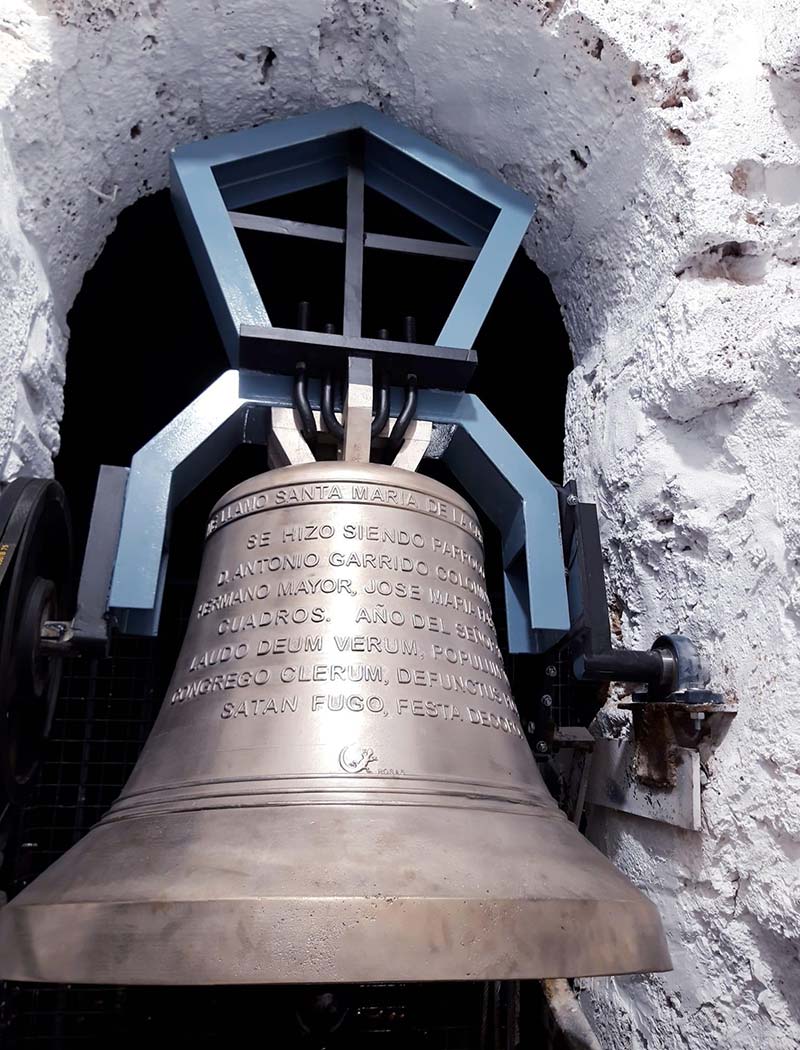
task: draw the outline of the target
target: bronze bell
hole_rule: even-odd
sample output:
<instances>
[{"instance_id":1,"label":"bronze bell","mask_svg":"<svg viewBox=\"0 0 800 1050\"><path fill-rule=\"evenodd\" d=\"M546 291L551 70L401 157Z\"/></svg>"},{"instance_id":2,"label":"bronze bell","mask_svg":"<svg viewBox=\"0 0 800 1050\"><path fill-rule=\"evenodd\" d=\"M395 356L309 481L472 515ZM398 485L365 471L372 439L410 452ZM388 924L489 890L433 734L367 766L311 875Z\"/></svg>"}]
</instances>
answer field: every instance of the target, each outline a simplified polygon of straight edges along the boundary
<instances>
[{"instance_id":1,"label":"bronze bell","mask_svg":"<svg viewBox=\"0 0 800 1050\"><path fill-rule=\"evenodd\" d=\"M416 473L372 464L320 462L274 470L231 489L213 509L193 613L167 696L149 740L122 795L97 827L0 912L0 977L20 980L133 984L217 984L535 978L663 970L671 966L657 911L567 820L546 790L524 735L498 647L485 585L480 529L473 509L449 488Z\"/></svg>"}]
</instances>

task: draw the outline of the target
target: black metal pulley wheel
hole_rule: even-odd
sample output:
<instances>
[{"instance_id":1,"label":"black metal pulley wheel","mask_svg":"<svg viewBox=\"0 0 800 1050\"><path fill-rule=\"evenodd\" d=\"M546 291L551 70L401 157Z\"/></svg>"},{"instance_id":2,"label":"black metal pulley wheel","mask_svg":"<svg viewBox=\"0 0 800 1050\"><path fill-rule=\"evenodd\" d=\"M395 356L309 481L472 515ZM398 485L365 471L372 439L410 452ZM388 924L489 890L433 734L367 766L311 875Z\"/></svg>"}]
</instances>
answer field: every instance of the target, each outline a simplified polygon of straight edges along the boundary
<instances>
[{"instance_id":1,"label":"black metal pulley wheel","mask_svg":"<svg viewBox=\"0 0 800 1050\"><path fill-rule=\"evenodd\" d=\"M19 477L0 490L0 804L19 802L32 783L51 721L60 683L63 655L43 647L41 641L42 626L45 621L66 619L72 604L72 551L69 515L62 487L53 480Z\"/></svg>"}]
</instances>

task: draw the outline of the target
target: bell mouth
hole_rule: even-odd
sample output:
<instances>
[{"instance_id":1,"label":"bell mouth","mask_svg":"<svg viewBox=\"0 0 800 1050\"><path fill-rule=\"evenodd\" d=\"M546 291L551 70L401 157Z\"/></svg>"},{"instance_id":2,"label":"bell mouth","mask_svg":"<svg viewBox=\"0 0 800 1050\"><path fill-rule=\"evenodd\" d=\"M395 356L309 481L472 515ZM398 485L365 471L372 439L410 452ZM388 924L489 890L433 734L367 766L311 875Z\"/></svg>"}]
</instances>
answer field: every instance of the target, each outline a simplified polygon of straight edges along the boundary
<instances>
[{"instance_id":1,"label":"bell mouth","mask_svg":"<svg viewBox=\"0 0 800 1050\"><path fill-rule=\"evenodd\" d=\"M281 984L524 979L666 970L671 964L655 907L577 832L556 808L510 814L474 809L467 816L446 806L397 809L392 806L314 805L269 810L207 810L102 823L0 913L1 976L12 980L104 984Z\"/></svg>"}]
</instances>

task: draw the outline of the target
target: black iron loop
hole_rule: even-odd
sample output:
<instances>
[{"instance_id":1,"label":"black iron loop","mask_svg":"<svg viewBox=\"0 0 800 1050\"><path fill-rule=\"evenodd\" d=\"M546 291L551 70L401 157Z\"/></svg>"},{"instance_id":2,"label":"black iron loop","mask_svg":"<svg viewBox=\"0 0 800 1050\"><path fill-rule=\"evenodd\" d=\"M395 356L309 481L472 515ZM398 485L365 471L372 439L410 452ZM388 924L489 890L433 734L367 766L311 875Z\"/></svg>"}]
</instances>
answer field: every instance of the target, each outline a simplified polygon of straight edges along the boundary
<instances>
[{"instance_id":1,"label":"black iron loop","mask_svg":"<svg viewBox=\"0 0 800 1050\"><path fill-rule=\"evenodd\" d=\"M331 373L329 371L325 377L322 388L321 411L322 417L329 432L338 440L343 440L344 436L344 425L340 423L335 414L333 406L333 381Z\"/></svg>"},{"instance_id":2,"label":"black iron loop","mask_svg":"<svg viewBox=\"0 0 800 1050\"><path fill-rule=\"evenodd\" d=\"M293 391L293 403L300 417L302 435L312 452L315 451L317 436L317 427L313 412L310 406L307 393L307 375L305 362L298 362L296 370Z\"/></svg>"},{"instance_id":3,"label":"black iron loop","mask_svg":"<svg viewBox=\"0 0 800 1050\"><path fill-rule=\"evenodd\" d=\"M371 427L371 437L379 436L385 427L389 417L389 387L387 379L383 377L380 384L378 406L377 411L373 419Z\"/></svg>"},{"instance_id":4,"label":"black iron loop","mask_svg":"<svg viewBox=\"0 0 800 1050\"><path fill-rule=\"evenodd\" d=\"M411 373L407 378L406 395L401 411L396 420L389 436L387 446L387 457L390 464L400 450L407 430L415 415L417 402L417 376Z\"/></svg>"}]
</instances>

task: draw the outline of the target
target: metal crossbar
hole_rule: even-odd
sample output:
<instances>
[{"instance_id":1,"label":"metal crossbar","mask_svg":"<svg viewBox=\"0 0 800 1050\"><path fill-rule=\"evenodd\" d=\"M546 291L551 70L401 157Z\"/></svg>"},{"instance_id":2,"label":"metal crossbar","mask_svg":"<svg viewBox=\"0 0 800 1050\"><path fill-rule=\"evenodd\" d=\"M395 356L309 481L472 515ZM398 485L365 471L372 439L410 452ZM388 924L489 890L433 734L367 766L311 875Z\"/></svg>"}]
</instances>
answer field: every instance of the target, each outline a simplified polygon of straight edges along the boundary
<instances>
[{"instance_id":1,"label":"metal crossbar","mask_svg":"<svg viewBox=\"0 0 800 1050\"><path fill-rule=\"evenodd\" d=\"M229 216L235 228L341 244L345 244L345 230L340 228L230 210ZM366 232L362 235L364 248L401 252L472 262L478 255L478 249L470 245Z\"/></svg>"}]
</instances>

